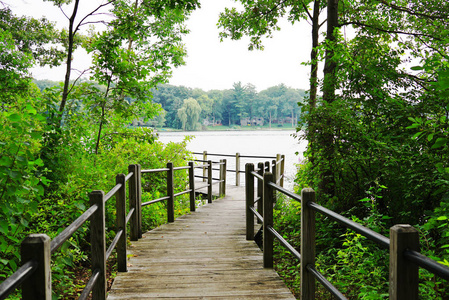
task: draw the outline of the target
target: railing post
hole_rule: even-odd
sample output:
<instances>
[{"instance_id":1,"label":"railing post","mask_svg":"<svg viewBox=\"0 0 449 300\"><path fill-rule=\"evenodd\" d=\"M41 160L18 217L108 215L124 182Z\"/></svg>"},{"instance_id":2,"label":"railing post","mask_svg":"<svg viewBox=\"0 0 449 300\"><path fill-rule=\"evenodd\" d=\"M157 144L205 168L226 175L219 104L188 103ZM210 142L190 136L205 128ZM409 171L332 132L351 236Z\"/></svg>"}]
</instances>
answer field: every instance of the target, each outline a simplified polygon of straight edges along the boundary
<instances>
[{"instance_id":1,"label":"railing post","mask_svg":"<svg viewBox=\"0 0 449 300\"><path fill-rule=\"evenodd\" d=\"M239 186L240 184L240 153L236 153L236 168L235 166L236 174L236 186Z\"/></svg>"},{"instance_id":2,"label":"railing post","mask_svg":"<svg viewBox=\"0 0 449 300\"><path fill-rule=\"evenodd\" d=\"M138 239L142 238L143 233L142 232L142 192L141 173L141 165L137 164L137 190L137 209L138 215L137 213L138 219Z\"/></svg>"},{"instance_id":3,"label":"railing post","mask_svg":"<svg viewBox=\"0 0 449 300\"><path fill-rule=\"evenodd\" d=\"M264 186L263 195L263 264L264 268L273 268L273 245L274 239L273 235L268 228L272 228L273 224L273 188L268 184L273 181L273 174L266 172L263 177L263 188Z\"/></svg>"},{"instance_id":4,"label":"railing post","mask_svg":"<svg viewBox=\"0 0 449 300\"><path fill-rule=\"evenodd\" d=\"M277 184L277 166L277 162L278 161L274 160L272 162L272 169L273 179L273 183ZM273 201L276 202L277 197L277 193L275 189L273 189Z\"/></svg>"},{"instance_id":5,"label":"railing post","mask_svg":"<svg viewBox=\"0 0 449 300\"><path fill-rule=\"evenodd\" d=\"M270 163L271 162L267 161L265 163L265 172L270 172Z\"/></svg>"},{"instance_id":6,"label":"railing post","mask_svg":"<svg viewBox=\"0 0 449 300\"><path fill-rule=\"evenodd\" d=\"M257 181L257 185L258 197L259 201L257 203L257 211L262 217L263 215L263 181L262 181L258 179ZM258 174L262 177L263 177L264 171L264 164L263 162L259 162L258 165ZM257 223L259 224L263 223L258 219L257 218Z\"/></svg>"},{"instance_id":7,"label":"railing post","mask_svg":"<svg viewBox=\"0 0 449 300\"><path fill-rule=\"evenodd\" d=\"M203 167L203 182L207 181L206 180L206 178L205 178L207 174L207 168L205 167ZM203 166L207 160L207 151L203 151Z\"/></svg>"},{"instance_id":8,"label":"railing post","mask_svg":"<svg viewBox=\"0 0 449 300\"><path fill-rule=\"evenodd\" d=\"M190 192L190 211L194 212L196 208L195 201L195 190L194 171L194 162L191 161L188 163L189 167L189 186L191 191Z\"/></svg>"},{"instance_id":9,"label":"railing post","mask_svg":"<svg viewBox=\"0 0 449 300\"><path fill-rule=\"evenodd\" d=\"M279 180L280 176L280 170L281 170L280 166L281 158L281 154L276 154L276 166L277 164L276 168L277 172L276 175L276 179Z\"/></svg>"},{"instance_id":10,"label":"railing post","mask_svg":"<svg viewBox=\"0 0 449 300\"><path fill-rule=\"evenodd\" d=\"M167 172L167 195L169 198L167 201L167 216L168 222L174 222L174 190L173 169L173 163L168 161L167 166L168 170L169 169Z\"/></svg>"},{"instance_id":11,"label":"railing post","mask_svg":"<svg viewBox=\"0 0 449 300\"><path fill-rule=\"evenodd\" d=\"M280 169L279 174L280 172L280 186L283 187L284 187L284 181L285 175L284 177L285 167L285 155L281 155L281 160Z\"/></svg>"},{"instance_id":12,"label":"railing post","mask_svg":"<svg viewBox=\"0 0 449 300\"><path fill-rule=\"evenodd\" d=\"M223 186L222 181L224 180L223 177L223 170L224 164L223 159L220 159L219 164L219 181L218 185L219 189L219 197L222 197L223 195Z\"/></svg>"},{"instance_id":13,"label":"railing post","mask_svg":"<svg viewBox=\"0 0 449 300\"><path fill-rule=\"evenodd\" d=\"M412 250L419 251L419 235L417 230L410 225L400 224L402 225L395 225L390 228L390 260L389 299L398 300L413 300L418 299L419 272L419 268L416 264L407 261L403 254L405 250Z\"/></svg>"},{"instance_id":14,"label":"railing post","mask_svg":"<svg viewBox=\"0 0 449 300\"><path fill-rule=\"evenodd\" d=\"M130 220L130 237L131 241L137 241L138 239L139 225L138 221L139 221L138 213L137 196L138 191L137 190L137 165L129 165L128 168L128 172L132 172L133 174L129 181L129 186L128 184L129 192L129 210L134 209L134 212Z\"/></svg>"},{"instance_id":15,"label":"railing post","mask_svg":"<svg viewBox=\"0 0 449 300\"><path fill-rule=\"evenodd\" d=\"M51 261L50 238L44 234L31 234L23 240L21 246L21 261L23 265L30 260L35 260L37 263L37 270L26 280L22 284L22 299L27 300L35 299L50 300L52 299L51 279Z\"/></svg>"},{"instance_id":16,"label":"railing post","mask_svg":"<svg viewBox=\"0 0 449 300\"><path fill-rule=\"evenodd\" d=\"M223 192L222 196L225 196L226 194L226 183L227 167L227 160L225 159L223 159L223 173L222 177L223 181L222 186L223 184L222 190L222 194Z\"/></svg>"},{"instance_id":17,"label":"railing post","mask_svg":"<svg viewBox=\"0 0 449 300\"><path fill-rule=\"evenodd\" d=\"M116 184L122 184L122 187L117 191L116 196L116 230L117 234L121 229L123 232L117 244L117 250L116 248L117 256L117 271L122 272L127 272L127 237L126 214L126 183L124 174L118 174L116 177Z\"/></svg>"},{"instance_id":18,"label":"railing post","mask_svg":"<svg viewBox=\"0 0 449 300\"><path fill-rule=\"evenodd\" d=\"M254 171L254 164L248 162L245 166L245 175L246 209L246 240L254 240L254 215L250 208L254 206L254 176L250 173Z\"/></svg>"},{"instance_id":19,"label":"railing post","mask_svg":"<svg viewBox=\"0 0 449 300\"><path fill-rule=\"evenodd\" d=\"M212 203L212 161L210 160L208 160L207 176L208 190L207 188L208 194L207 193L208 203Z\"/></svg>"},{"instance_id":20,"label":"railing post","mask_svg":"<svg viewBox=\"0 0 449 300\"><path fill-rule=\"evenodd\" d=\"M315 191L310 188L306 188L301 191L301 250L300 248L301 258L300 270L301 282L301 292L300 300L311 300L315 299L315 277L307 269L307 265L315 266L315 212L308 206L308 202L315 202Z\"/></svg>"},{"instance_id":21,"label":"railing post","mask_svg":"<svg viewBox=\"0 0 449 300\"><path fill-rule=\"evenodd\" d=\"M91 252L92 258L91 262L92 266L92 274L97 270L99 271L99 276L97 281L92 290L92 300L102 300L106 299L106 291L107 287L106 282L106 260L105 225L105 210L104 195L103 191L96 190L89 193L90 205L97 205L98 208L90 219L90 226Z\"/></svg>"},{"instance_id":22,"label":"railing post","mask_svg":"<svg viewBox=\"0 0 449 300\"><path fill-rule=\"evenodd\" d=\"M276 181L278 177L277 174L277 160L272 160L272 166L271 171L273 175L273 181L276 185L277 183L277 181Z\"/></svg>"}]
</instances>

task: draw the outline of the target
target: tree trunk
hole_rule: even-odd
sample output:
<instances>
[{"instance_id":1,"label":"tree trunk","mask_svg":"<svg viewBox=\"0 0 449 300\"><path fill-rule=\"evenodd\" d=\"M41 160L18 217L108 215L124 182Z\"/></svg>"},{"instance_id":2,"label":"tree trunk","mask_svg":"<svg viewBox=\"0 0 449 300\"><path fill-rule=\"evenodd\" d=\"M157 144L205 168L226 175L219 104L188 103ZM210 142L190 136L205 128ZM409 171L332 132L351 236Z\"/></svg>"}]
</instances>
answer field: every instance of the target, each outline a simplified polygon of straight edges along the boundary
<instances>
[{"instance_id":1,"label":"tree trunk","mask_svg":"<svg viewBox=\"0 0 449 300\"><path fill-rule=\"evenodd\" d=\"M62 97L59 109L59 112L62 114L66 105L69 91L70 78L71 72L71 67L74 44L74 37L75 33L73 29L76 15L77 15L79 3L80 0L75 0L74 7L72 14L69 20L68 41L67 57L66 70ZM60 126L63 124L61 123ZM61 121L62 122L62 118Z\"/></svg>"},{"instance_id":2,"label":"tree trunk","mask_svg":"<svg viewBox=\"0 0 449 300\"><path fill-rule=\"evenodd\" d=\"M328 47L326 47L325 60L324 72L323 95L323 100L328 103L332 103L335 99L335 95L336 83L335 73L337 65L334 59L334 44L336 40L335 34L335 30L338 26L338 0L328 0L327 13L327 34L326 38L328 43Z\"/></svg>"},{"instance_id":3,"label":"tree trunk","mask_svg":"<svg viewBox=\"0 0 449 300\"><path fill-rule=\"evenodd\" d=\"M329 109L327 105L335 101L336 79L335 75L337 65L334 59L334 48L336 40L335 31L338 26L338 0L328 0L327 13L327 38L328 47L326 47L324 72L323 93L323 103L324 101L323 113L320 118L321 128L320 133L316 141L319 144L317 145L322 151L321 159L323 162L323 168L319 170L321 179L320 182L319 190L329 199L336 195L334 183L335 181L335 175L331 167L334 156L334 146L333 142L334 136L334 125Z\"/></svg>"},{"instance_id":4,"label":"tree trunk","mask_svg":"<svg viewBox=\"0 0 449 300\"><path fill-rule=\"evenodd\" d=\"M318 60L317 62L318 51L317 47L319 46L319 29L320 27L319 22L320 4L320 0L315 0L314 3L313 13L312 20L312 40L311 63L310 88L309 111L310 114L316 106L317 91L318 81Z\"/></svg>"},{"instance_id":5,"label":"tree trunk","mask_svg":"<svg viewBox=\"0 0 449 300\"><path fill-rule=\"evenodd\" d=\"M310 57L311 61L310 89L309 98L309 107L308 105L309 114L307 136L308 146L310 150L310 162L313 168L315 168L316 137L316 129L315 122L317 122L316 118L313 117L313 113L316 106L317 99L318 81L318 57L319 35L320 24L319 23L320 8L321 0L315 0L313 5L312 26L312 48Z\"/></svg>"}]
</instances>

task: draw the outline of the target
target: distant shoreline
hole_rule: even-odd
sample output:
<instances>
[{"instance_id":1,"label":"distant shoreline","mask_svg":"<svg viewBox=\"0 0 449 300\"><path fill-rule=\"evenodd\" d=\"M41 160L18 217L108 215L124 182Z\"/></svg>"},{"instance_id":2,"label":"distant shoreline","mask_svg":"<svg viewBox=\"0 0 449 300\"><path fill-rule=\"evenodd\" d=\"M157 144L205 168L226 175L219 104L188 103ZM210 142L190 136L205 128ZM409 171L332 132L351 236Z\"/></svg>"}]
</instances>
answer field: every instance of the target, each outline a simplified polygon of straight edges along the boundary
<instances>
[{"instance_id":1,"label":"distant shoreline","mask_svg":"<svg viewBox=\"0 0 449 300\"><path fill-rule=\"evenodd\" d=\"M222 128L224 127L218 128L213 128L207 127L207 128L199 130L188 131L184 131L179 129L169 128L153 128L158 132L188 132L186 133L194 132L221 131L225 132L230 131L256 131L254 132L261 131L291 131L295 130L296 132L297 128L295 127L283 127L271 128L267 127L247 128Z\"/></svg>"}]
</instances>

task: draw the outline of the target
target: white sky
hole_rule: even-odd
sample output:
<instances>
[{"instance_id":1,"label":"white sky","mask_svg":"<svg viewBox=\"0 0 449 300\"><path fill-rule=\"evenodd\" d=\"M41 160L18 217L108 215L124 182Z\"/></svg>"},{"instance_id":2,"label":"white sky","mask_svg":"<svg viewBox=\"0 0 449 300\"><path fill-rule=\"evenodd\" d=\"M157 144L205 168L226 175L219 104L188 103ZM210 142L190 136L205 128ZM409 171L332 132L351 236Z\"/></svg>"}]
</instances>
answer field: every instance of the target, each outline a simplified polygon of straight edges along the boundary
<instances>
[{"instance_id":1,"label":"white sky","mask_svg":"<svg viewBox=\"0 0 449 300\"><path fill-rule=\"evenodd\" d=\"M201 9L193 12L187 25L192 32L184 38L188 54L186 65L174 70L170 84L202 89L207 91L213 89L231 89L234 82L240 81L244 84L250 83L255 85L259 91L278 84L283 83L290 87L308 89L308 83L309 67L300 64L309 60L311 39L310 34L311 28L305 21L294 26L285 21L281 21L281 31L274 33L274 38L264 41L265 51L247 51L248 37L241 41L226 40L220 43L216 24L218 20L218 15L226 7L231 7L237 4L231 0L201 0ZM58 21L62 26L67 27L67 22L60 11L50 3L39 0L5 0L14 12L19 15L24 14L36 17L44 16L53 21ZM63 80L65 66L51 69L33 69L34 77L40 79ZM88 56L82 52L76 52L74 58L74 68L81 70L88 67ZM102 3L102 0L81 0L80 7Z\"/></svg>"}]
</instances>

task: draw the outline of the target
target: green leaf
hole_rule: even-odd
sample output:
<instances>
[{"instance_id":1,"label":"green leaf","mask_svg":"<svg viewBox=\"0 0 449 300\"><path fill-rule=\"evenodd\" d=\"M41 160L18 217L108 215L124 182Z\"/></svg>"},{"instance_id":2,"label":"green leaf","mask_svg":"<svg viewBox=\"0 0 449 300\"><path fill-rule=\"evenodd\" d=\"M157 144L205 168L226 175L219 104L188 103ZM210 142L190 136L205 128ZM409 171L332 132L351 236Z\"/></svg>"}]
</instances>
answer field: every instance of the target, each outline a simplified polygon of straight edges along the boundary
<instances>
[{"instance_id":1,"label":"green leaf","mask_svg":"<svg viewBox=\"0 0 449 300\"><path fill-rule=\"evenodd\" d=\"M434 149L439 148L445 145L446 145L447 141L447 138L437 138L436 142L435 143L431 148Z\"/></svg>"},{"instance_id":2,"label":"green leaf","mask_svg":"<svg viewBox=\"0 0 449 300\"><path fill-rule=\"evenodd\" d=\"M446 216L441 216L436 219L441 221L442 220L446 220L449 218Z\"/></svg>"},{"instance_id":3,"label":"green leaf","mask_svg":"<svg viewBox=\"0 0 449 300\"><path fill-rule=\"evenodd\" d=\"M412 138L413 139L415 139L419 137L423 132L418 132L414 134Z\"/></svg>"},{"instance_id":4,"label":"green leaf","mask_svg":"<svg viewBox=\"0 0 449 300\"><path fill-rule=\"evenodd\" d=\"M420 127L420 124L415 123L411 125L407 127L405 128L407 129L411 129Z\"/></svg>"},{"instance_id":5,"label":"green leaf","mask_svg":"<svg viewBox=\"0 0 449 300\"><path fill-rule=\"evenodd\" d=\"M13 260L9 260L9 264L12 270L15 271L17 269L17 265L15 261Z\"/></svg>"},{"instance_id":6,"label":"green leaf","mask_svg":"<svg viewBox=\"0 0 449 300\"><path fill-rule=\"evenodd\" d=\"M12 114L9 116L8 117L9 120L13 122L17 122L21 120L21 116L19 114L15 113L13 114Z\"/></svg>"},{"instance_id":7,"label":"green leaf","mask_svg":"<svg viewBox=\"0 0 449 300\"><path fill-rule=\"evenodd\" d=\"M4 220L0 220L0 232L6 235L8 234L8 230L9 226L8 222Z\"/></svg>"},{"instance_id":8,"label":"green leaf","mask_svg":"<svg viewBox=\"0 0 449 300\"><path fill-rule=\"evenodd\" d=\"M422 70L425 68L421 66L414 66L409 69L416 71Z\"/></svg>"},{"instance_id":9,"label":"green leaf","mask_svg":"<svg viewBox=\"0 0 449 300\"><path fill-rule=\"evenodd\" d=\"M28 113L33 114L33 115L37 113L36 109L31 105L29 104L27 104L26 108Z\"/></svg>"},{"instance_id":10,"label":"green leaf","mask_svg":"<svg viewBox=\"0 0 449 300\"><path fill-rule=\"evenodd\" d=\"M0 166L10 166L12 164L12 160L11 158L7 156L4 156L0 158Z\"/></svg>"}]
</instances>

